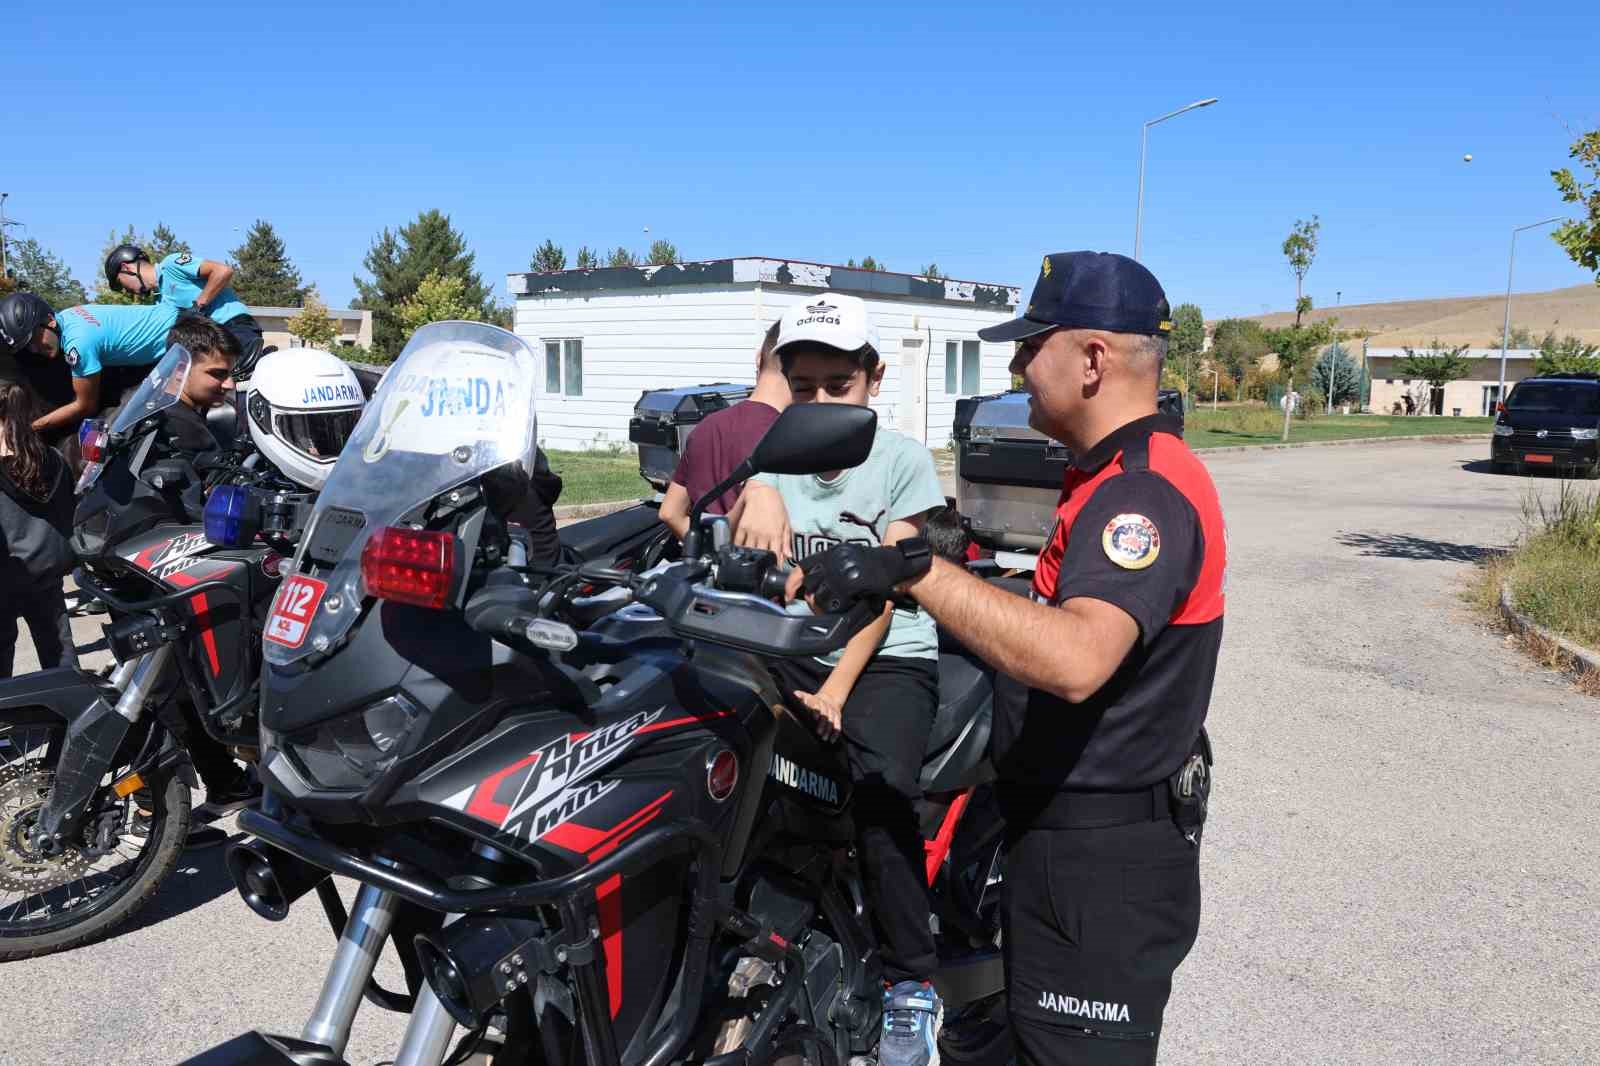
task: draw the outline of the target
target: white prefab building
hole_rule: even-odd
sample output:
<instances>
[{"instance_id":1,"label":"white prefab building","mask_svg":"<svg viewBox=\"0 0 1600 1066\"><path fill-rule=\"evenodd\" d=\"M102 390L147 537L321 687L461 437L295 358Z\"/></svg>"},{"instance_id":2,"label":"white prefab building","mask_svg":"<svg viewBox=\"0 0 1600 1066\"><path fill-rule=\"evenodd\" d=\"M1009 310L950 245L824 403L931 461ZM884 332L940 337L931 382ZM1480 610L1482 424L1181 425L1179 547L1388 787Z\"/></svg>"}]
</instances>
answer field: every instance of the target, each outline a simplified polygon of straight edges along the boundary
<instances>
[{"instance_id":1,"label":"white prefab building","mask_svg":"<svg viewBox=\"0 0 1600 1066\"><path fill-rule=\"evenodd\" d=\"M788 305L827 289L862 296L877 330L886 371L875 406L882 424L938 448L949 442L956 398L1008 389L1011 344L979 342L977 329L1013 318L1020 294L1017 287L852 269L783 259L747 258L651 266L508 275L508 286L516 301L514 329L543 355L538 398L538 435L545 448L586 450L626 443L629 417L643 390L720 382L753 383L760 338Z\"/></svg>"}]
</instances>

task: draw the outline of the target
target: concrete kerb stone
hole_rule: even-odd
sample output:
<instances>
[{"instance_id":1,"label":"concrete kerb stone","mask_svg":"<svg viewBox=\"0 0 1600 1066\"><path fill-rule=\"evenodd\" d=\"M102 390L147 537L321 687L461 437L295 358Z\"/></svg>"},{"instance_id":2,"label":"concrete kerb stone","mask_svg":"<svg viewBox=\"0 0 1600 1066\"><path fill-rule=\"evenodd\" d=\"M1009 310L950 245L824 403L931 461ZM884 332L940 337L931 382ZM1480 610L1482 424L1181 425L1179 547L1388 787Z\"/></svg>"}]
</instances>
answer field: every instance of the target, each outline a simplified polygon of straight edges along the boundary
<instances>
[{"instance_id":1,"label":"concrete kerb stone","mask_svg":"<svg viewBox=\"0 0 1600 1066\"><path fill-rule=\"evenodd\" d=\"M1513 605L1509 581L1502 581L1499 590L1499 603L1501 614L1513 631L1519 634L1533 634L1555 645L1577 665L1575 673L1588 672L1600 677L1600 653L1569 640L1541 625L1519 611Z\"/></svg>"}]
</instances>

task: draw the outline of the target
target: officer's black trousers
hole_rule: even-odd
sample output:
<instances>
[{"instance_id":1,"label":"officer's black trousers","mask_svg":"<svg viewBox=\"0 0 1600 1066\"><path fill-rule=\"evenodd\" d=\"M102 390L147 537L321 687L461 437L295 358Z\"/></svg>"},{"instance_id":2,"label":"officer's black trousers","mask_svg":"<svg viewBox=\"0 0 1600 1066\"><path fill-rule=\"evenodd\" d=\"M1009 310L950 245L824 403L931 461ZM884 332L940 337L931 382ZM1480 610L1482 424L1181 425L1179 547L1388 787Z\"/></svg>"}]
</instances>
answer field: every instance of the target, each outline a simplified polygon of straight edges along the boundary
<instances>
[{"instance_id":1,"label":"officer's black trousers","mask_svg":"<svg viewBox=\"0 0 1600 1066\"><path fill-rule=\"evenodd\" d=\"M1164 1007L1171 991L1172 975L1195 941L1201 906L1197 843L1190 843L1170 818L1104 828L1028 830L1013 838L1006 863L1004 947L1006 954L1009 1014L1022 1066L1142 1066L1155 1063Z\"/></svg>"}]
</instances>

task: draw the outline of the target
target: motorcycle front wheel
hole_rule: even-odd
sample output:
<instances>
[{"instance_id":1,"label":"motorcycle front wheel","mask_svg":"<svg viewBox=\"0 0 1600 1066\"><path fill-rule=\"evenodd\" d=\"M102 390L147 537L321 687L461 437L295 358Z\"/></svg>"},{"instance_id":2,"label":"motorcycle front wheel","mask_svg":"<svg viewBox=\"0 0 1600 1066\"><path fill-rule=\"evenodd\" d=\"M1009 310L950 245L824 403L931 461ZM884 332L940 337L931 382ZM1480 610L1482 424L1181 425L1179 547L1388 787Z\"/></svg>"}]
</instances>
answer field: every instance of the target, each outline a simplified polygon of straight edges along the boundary
<instances>
[{"instance_id":1,"label":"motorcycle front wheel","mask_svg":"<svg viewBox=\"0 0 1600 1066\"><path fill-rule=\"evenodd\" d=\"M81 836L53 855L34 848L30 832L51 789L66 730L65 721L43 709L19 709L0 713L0 963L74 948L108 933L148 902L177 861L189 830L191 803L190 789L178 775L119 800L109 786L127 768L113 767L86 809Z\"/></svg>"}]
</instances>

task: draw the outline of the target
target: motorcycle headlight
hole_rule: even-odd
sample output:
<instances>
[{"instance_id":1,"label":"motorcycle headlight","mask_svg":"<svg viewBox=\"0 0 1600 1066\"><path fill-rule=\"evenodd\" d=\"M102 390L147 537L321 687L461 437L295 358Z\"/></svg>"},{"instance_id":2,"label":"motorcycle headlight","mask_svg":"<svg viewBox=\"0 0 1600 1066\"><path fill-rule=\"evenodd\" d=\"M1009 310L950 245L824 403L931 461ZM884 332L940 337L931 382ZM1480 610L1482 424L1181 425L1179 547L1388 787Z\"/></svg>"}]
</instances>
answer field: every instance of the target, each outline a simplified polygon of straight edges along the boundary
<instances>
[{"instance_id":1,"label":"motorcycle headlight","mask_svg":"<svg viewBox=\"0 0 1600 1066\"><path fill-rule=\"evenodd\" d=\"M344 791L364 790L385 773L406 749L406 742L418 718L416 710L399 696L392 696L367 707L359 713L348 714L304 732L282 736L283 747L310 780L321 787Z\"/></svg>"},{"instance_id":2,"label":"motorcycle headlight","mask_svg":"<svg viewBox=\"0 0 1600 1066\"><path fill-rule=\"evenodd\" d=\"M1594 440L1600 437L1600 428L1571 428L1572 437L1577 440Z\"/></svg>"},{"instance_id":3,"label":"motorcycle headlight","mask_svg":"<svg viewBox=\"0 0 1600 1066\"><path fill-rule=\"evenodd\" d=\"M1510 425L1500 424L1493 425L1493 434L1498 437L1511 437L1514 433L1514 429Z\"/></svg>"}]
</instances>

